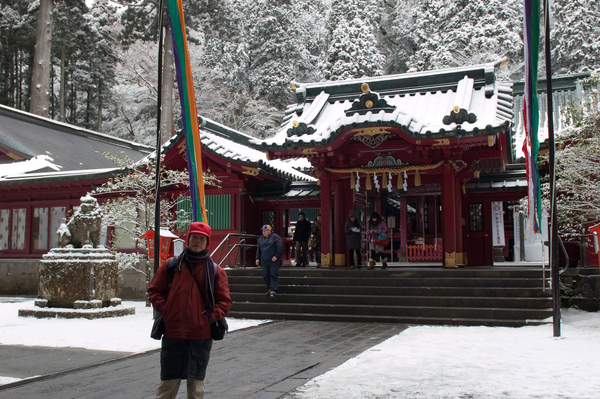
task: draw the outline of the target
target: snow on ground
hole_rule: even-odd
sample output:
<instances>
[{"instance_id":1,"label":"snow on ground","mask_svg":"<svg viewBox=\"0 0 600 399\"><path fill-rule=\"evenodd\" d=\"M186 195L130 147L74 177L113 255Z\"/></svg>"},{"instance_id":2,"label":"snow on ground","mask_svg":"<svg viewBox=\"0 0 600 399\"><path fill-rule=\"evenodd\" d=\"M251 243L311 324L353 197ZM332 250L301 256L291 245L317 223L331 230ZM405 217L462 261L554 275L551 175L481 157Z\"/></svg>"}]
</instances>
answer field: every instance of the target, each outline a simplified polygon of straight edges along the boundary
<instances>
[{"instance_id":1,"label":"snow on ground","mask_svg":"<svg viewBox=\"0 0 600 399\"><path fill-rule=\"evenodd\" d=\"M425 326L413 327L349 360L340 366L310 381L286 397L307 399L346 398L519 398L564 398L591 399L600 397L600 313L589 313L573 310L562 310L561 337L554 338L552 324L519 328L465 327L445 327Z\"/></svg>"},{"instance_id":2,"label":"snow on ground","mask_svg":"<svg viewBox=\"0 0 600 399\"><path fill-rule=\"evenodd\" d=\"M552 324L514 328L422 326L412 327L307 383L285 397L289 399L366 398L425 398L429 399L454 398L496 398L591 399L600 397L600 313L589 313L573 310L562 310L561 337L554 338ZM150 338L149 333L152 323L152 311L142 302L123 301L123 306L136 308L136 315L96 320L74 319L39 319L18 317L18 310L33 306L33 299L0 297L0 345L12 345L70 347L129 352L139 352L159 348L160 342ZM229 319L230 330L255 326L266 321ZM12 380L0 377L0 385Z\"/></svg>"},{"instance_id":3,"label":"snow on ground","mask_svg":"<svg viewBox=\"0 0 600 399\"><path fill-rule=\"evenodd\" d=\"M137 301L123 301L123 307L135 307L135 315L91 320L83 319L67 319L55 318L39 319L31 317L18 317L18 310L34 308L33 299L2 297L0 301L0 345L15 345L82 348L100 350L130 352L140 352L160 348L160 341L150 338L150 331L153 323L152 314L152 308L145 306L145 302ZM261 324L266 321L237 319L228 318L229 330L232 331Z\"/></svg>"}]
</instances>

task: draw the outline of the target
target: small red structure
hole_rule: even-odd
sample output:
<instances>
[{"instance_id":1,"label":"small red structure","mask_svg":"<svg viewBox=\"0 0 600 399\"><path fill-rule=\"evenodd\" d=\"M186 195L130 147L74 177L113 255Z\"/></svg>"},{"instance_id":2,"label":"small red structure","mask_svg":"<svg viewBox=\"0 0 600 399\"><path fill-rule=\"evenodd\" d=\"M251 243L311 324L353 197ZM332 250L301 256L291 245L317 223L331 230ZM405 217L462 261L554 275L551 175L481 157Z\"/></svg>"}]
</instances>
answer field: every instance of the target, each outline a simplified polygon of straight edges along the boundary
<instances>
[{"instance_id":1,"label":"small red structure","mask_svg":"<svg viewBox=\"0 0 600 399\"><path fill-rule=\"evenodd\" d=\"M163 261L172 256L171 244L174 239L178 239L179 237L168 230L160 229L160 260ZM154 258L154 242L155 234L153 229L151 229L139 238L147 239L148 254L149 258Z\"/></svg>"}]
</instances>

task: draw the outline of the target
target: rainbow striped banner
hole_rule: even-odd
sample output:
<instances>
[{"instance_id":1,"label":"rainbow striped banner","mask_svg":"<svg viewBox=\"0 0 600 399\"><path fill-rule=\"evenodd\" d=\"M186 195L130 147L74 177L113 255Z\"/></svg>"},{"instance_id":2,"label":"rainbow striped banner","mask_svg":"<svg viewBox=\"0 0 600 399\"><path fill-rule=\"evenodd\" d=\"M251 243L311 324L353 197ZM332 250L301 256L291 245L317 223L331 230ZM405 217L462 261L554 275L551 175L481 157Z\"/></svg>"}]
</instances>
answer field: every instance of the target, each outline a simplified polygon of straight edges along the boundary
<instances>
[{"instance_id":1,"label":"rainbow striped banner","mask_svg":"<svg viewBox=\"0 0 600 399\"><path fill-rule=\"evenodd\" d=\"M537 84L539 49L540 23L540 0L524 0L524 57L525 65L523 118L525 129L525 140L523 146L526 159L526 166L528 185L528 210L529 216L534 222L534 232L541 233L540 222L542 218L542 202L537 159L540 146L538 138L539 114L537 91Z\"/></svg>"},{"instance_id":2,"label":"rainbow striped banner","mask_svg":"<svg viewBox=\"0 0 600 399\"><path fill-rule=\"evenodd\" d=\"M174 60L181 106L183 127L186 139L186 152L190 183L190 189L193 217L193 221L207 222L202 165L202 158L200 136L193 82L182 4L182 0L168 0L168 11L174 47Z\"/></svg>"}]
</instances>

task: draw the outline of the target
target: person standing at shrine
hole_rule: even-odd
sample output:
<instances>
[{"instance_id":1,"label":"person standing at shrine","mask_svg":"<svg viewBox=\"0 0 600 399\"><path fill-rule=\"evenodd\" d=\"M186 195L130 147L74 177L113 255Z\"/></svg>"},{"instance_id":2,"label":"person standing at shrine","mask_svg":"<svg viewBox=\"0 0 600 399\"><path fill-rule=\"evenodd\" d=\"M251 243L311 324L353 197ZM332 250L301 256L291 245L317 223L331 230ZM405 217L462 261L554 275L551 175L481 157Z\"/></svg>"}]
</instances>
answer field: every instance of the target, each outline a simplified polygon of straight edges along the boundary
<instances>
[{"instance_id":1,"label":"person standing at shrine","mask_svg":"<svg viewBox=\"0 0 600 399\"><path fill-rule=\"evenodd\" d=\"M349 260L351 268L357 267L359 270L361 267L361 245L362 241L361 232L361 225L356 216L356 212L352 209L349 213L349 217L345 225L345 232L347 240L347 245L349 252Z\"/></svg>"},{"instance_id":2,"label":"person standing at shrine","mask_svg":"<svg viewBox=\"0 0 600 399\"><path fill-rule=\"evenodd\" d=\"M296 266L303 267L308 266L308 241L310 237L311 231L311 222L306 219L304 212L300 212L298 218L295 228L293 239L295 243Z\"/></svg>"},{"instance_id":3,"label":"person standing at shrine","mask_svg":"<svg viewBox=\"0 0 600 399\"><path fill-rule=\"evenodd\" d=\"M368 269L374 269L377 260L381 260L381 269L387 269L387 257L383 255L384 248L381 244L381 241L387 239L387 230L388 232L387 224L377 212L372 212L368 224L368 233L370 256Z\"/></svg>"},{"instance_id":4,"label":"person standing at shrine","mask_svg":"<svg viewBox=\"0 0 600 399\"><path fill-rule=\"evenodd\" d=\"M255 260L256 266L262 266L263 274L263 278L268 288L267 295L274 297L278 290L278 272L280 267L280 263L283 252L283 241L281 237L272 231L272 227L269 225L264 225L262 228L262 237L258 238Z\"/></svg>"}]
</instances>

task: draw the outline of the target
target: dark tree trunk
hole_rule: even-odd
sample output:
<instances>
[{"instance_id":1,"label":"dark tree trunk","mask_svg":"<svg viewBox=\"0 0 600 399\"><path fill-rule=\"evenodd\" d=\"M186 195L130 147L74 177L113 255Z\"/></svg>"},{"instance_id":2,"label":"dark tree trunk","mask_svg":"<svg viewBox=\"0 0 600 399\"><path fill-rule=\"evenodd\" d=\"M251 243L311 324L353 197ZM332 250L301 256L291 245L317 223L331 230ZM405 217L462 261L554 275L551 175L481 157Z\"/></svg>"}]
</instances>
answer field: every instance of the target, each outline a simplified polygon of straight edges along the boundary
<instances>
[{"instance_id":1,"label":"dark tree trunk","mask_svg":"<svg viewBox=\"0 0 600 399\"><path fill-rule=\"evenodd\" d=\"M38 12L38 16L36 38L36 44L34 48L33 66L31 79L30 94L30 102L29 111L38 115L48 117L49 113L49 102L50 58L51 42L53 22L52 14L54 7L53 0L40 0L40 7Z\"/></svg>"}]
</instances>

